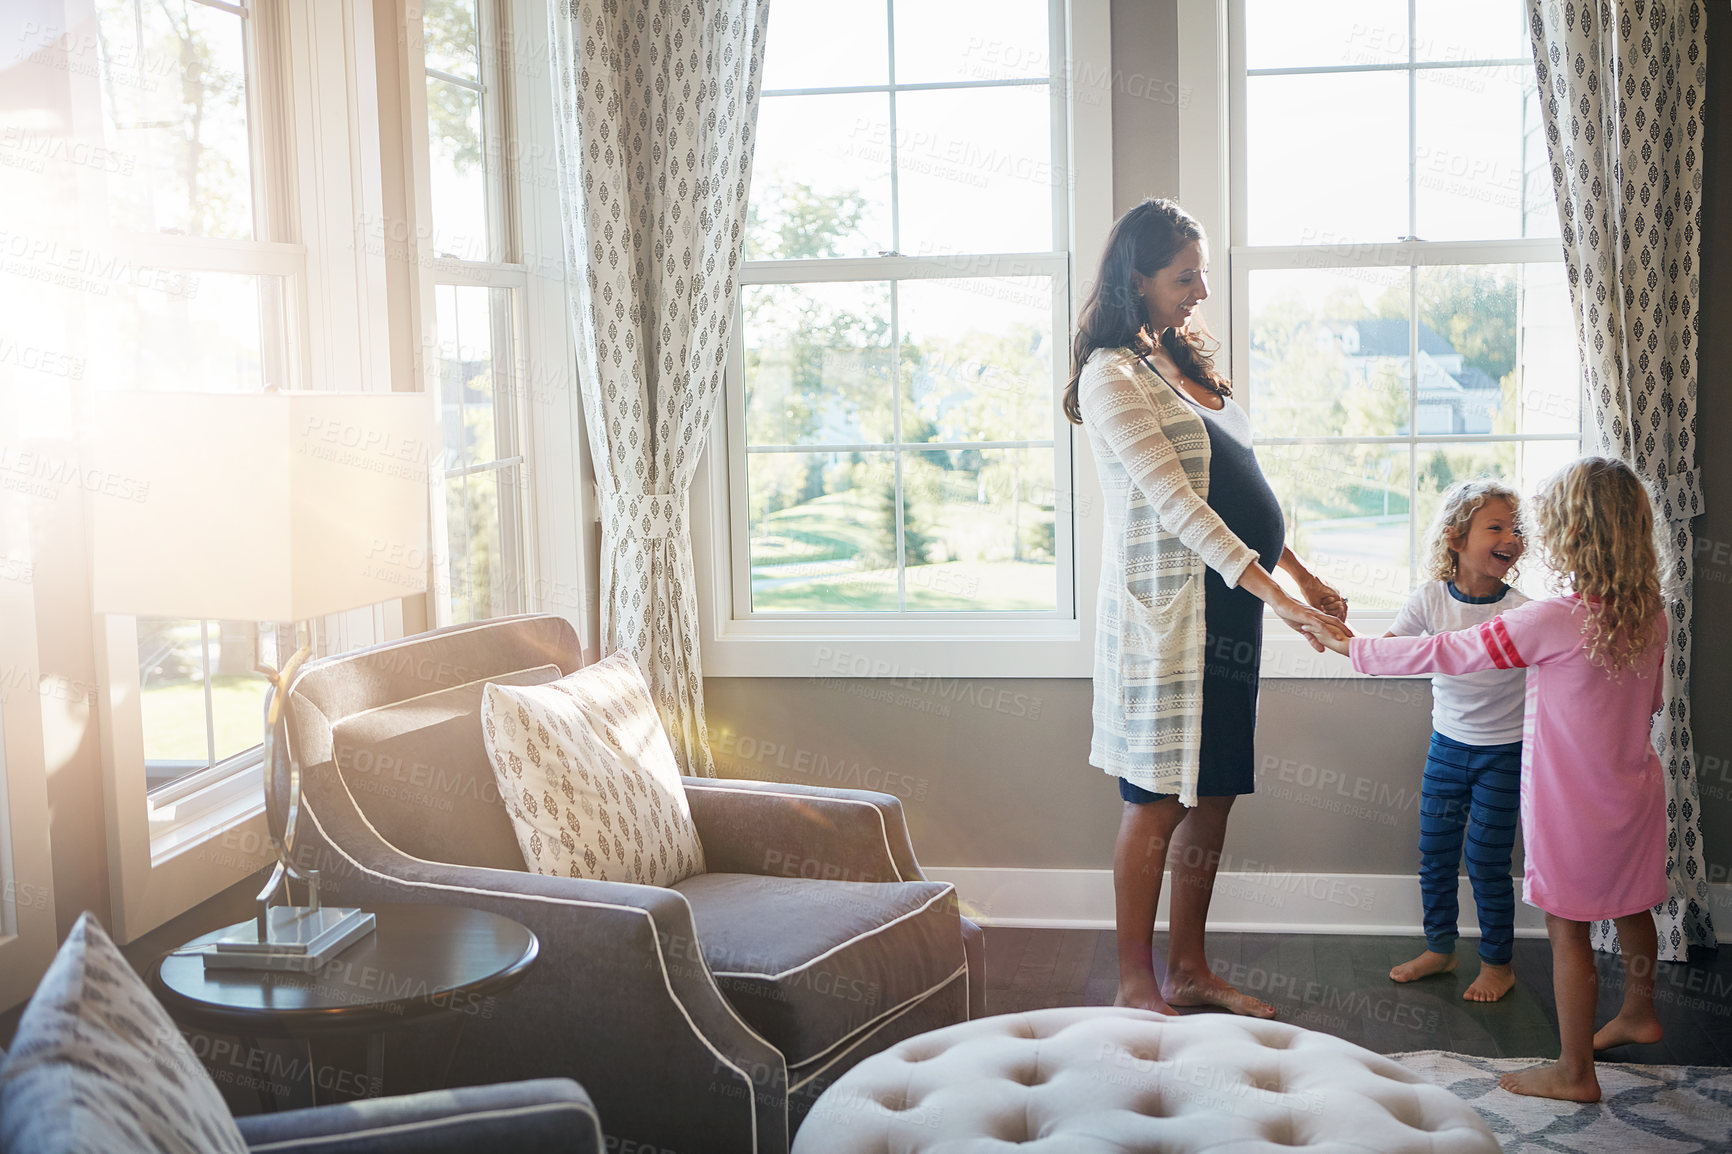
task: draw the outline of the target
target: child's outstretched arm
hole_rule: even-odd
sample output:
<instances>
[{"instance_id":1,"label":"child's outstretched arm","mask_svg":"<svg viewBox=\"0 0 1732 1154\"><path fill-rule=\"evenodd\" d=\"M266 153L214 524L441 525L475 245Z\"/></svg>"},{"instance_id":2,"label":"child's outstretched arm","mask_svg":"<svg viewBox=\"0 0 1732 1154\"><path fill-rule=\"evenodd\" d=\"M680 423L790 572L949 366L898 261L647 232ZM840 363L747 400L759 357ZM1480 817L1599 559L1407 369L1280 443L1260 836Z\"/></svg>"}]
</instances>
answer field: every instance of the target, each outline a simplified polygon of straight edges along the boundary
<instances>
[{"instance_id":1,"label":"child's outstretched arm","mask_svg":"<svg viewBox=\"0 0 1732 1154\"><path fill-rule=\"evenodd\" d=\"M1491 669L1525 668L1529 663L1519 651L1501 616L1471 628L1420 637L1356 638L1346 645L1330 644L1334 639L1326 639L1325 644L1351 657L1355 670L1364 673L1386 675L1413 675L1427 673L1462 674Z\"/></svg>"}]
</instances>

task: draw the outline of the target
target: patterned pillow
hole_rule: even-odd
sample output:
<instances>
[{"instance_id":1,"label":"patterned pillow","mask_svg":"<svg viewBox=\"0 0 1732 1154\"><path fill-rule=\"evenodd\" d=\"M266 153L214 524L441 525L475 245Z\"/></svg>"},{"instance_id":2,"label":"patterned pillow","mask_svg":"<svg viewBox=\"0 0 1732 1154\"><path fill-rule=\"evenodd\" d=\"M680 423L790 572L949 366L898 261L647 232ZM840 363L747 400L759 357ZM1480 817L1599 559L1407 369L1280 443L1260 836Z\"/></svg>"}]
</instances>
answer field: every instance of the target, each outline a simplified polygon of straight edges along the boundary
<instances>
[{"instance_id":1,"label":"patterned pillow","mask_svg":"<svg viewBox=\"0 0 1732 1154\"><path fill-rule=\"evenodd\" d=\"M703 851L693 823L676 761L641 673L630 654L622 651L557 681L539 686L486 685L482 705L484 743L528 868L543 874L666 886L704 871Z\"/></svg>"},{"instance_id":2,"label":"patterned pillow","mask_svg":"<svg viewBox=\"0 0 1732 1154\"><path fill-rule=\"evenodd\" d=\"M21 1017L11 1052L0 1066L0 1152L40 1154L80 1151L141 1151L168 1154L246 1154L247 1146L213 1082L170 1018L89 913L79 918Z\"/></svg>"}]
</instances>

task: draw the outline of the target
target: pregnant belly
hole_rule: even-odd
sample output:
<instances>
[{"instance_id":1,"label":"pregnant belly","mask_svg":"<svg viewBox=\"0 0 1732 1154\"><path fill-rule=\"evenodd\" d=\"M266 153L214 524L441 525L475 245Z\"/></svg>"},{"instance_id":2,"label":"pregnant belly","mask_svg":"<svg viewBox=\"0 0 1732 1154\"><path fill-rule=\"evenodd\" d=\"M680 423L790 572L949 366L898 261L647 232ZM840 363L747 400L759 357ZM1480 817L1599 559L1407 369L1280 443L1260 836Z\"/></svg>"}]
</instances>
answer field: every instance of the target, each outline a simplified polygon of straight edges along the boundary
<instances>
[{"instance_id":1,"label":"pregnant belly","mask_svg":"<svg viewBox=\"0 0 1732 1154\"><path fill-rule=\"evenodd\" d=\"M1279 561L1284 545L1284 517L1277 497L1252 457L1248 469L1238 471L1219 488L1211 477L1210 504L1232 532L1258 553L1260 564L1267 570L1273 570Z\"/></svg>"}]
</instances>

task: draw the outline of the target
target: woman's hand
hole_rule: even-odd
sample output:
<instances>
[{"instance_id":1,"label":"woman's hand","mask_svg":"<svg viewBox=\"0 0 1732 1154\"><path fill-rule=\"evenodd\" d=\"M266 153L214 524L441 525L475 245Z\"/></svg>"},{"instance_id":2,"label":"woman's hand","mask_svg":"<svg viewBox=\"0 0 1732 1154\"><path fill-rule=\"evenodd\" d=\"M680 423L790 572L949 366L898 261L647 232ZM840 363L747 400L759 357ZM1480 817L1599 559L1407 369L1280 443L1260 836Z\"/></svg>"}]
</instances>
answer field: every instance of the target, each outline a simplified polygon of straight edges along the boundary
<instances>
[{"instance_id":1,"label":"woman's hand","mask_svg":"<svg viewBox=\"0 0 1732 1154\"><path fill-rule=\"evenodd\" d=\"M1353 636L1351 629L1338 618L1319 609L1305 605L1293 598L1284 595L1266 602L1278 617L1306 639L1316 651L1322 652L1326 647L1345 654L1347 640Z\"/></svg>"},{"instance_id":2,"label":"woman's hand","mask_svg":"<svg viewBox=\"0 0 1732 1154\"><path fill-rule=\"evenodd\" d=\"M1348 601L1336 589L1313 575L1307 574L1305 579L1298 582L1298 587L1307 604L1341 621L1345 621L1348 609Z\"/></svg>"}]
</instances>

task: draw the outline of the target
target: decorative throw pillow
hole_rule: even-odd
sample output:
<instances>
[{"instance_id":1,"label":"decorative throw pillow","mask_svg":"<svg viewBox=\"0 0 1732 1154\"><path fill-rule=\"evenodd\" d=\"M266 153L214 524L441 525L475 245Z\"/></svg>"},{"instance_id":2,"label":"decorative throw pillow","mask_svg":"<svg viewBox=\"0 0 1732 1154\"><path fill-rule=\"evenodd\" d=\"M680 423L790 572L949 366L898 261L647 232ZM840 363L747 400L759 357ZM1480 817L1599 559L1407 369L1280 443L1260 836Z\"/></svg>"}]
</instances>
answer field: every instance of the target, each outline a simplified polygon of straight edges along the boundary
<instances>
[{"instance_id":1,"label":"decorative throw pillow","mask_svg":"<svg viewBox=\"0 0 1732 1154\"><path fill-rule=\"evenodd\" d=\"M482 705L484 743L527 865L538 873L665 886L704 871L703 851L693 823L676 761L641 673L631 655L623 650L557 681L539 686L486 685Z\"/></svg>"},{"instance_id":2,"label":"decorative throw pillow","mask_svg":"<svg viewBox=\"0 0 1732 1154\"><path fill-rule=\"evenodd\" d=\"M91 1151L144 1151L168 1154L246 1154L247 1147L216 1086L165 1011L89 913L81 915L21 1017L12 1049L0 1067L0 1150L8 1154L51 1154Z\"/></svg>"}]
</instances>

